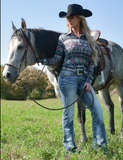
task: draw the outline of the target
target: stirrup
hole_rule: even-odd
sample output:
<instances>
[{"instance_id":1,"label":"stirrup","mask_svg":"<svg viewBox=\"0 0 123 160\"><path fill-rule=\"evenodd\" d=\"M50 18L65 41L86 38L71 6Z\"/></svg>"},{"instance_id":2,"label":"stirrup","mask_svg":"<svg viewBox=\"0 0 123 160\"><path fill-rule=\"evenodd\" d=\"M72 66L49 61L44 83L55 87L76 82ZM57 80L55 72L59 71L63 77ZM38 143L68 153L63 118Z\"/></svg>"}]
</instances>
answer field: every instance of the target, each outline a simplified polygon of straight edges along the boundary
<instances>
[{"instance_id":1,"label":"stirrup","mask_svg":"<svg viewBox=\"0 0 123 160\"><path fill-rule=\"evenodd\" d=\"M102 70L101 73L100 79L101 79L99 83L100 86L104 86L105 84L104 72Z\"/></svg>"}]
</instances>

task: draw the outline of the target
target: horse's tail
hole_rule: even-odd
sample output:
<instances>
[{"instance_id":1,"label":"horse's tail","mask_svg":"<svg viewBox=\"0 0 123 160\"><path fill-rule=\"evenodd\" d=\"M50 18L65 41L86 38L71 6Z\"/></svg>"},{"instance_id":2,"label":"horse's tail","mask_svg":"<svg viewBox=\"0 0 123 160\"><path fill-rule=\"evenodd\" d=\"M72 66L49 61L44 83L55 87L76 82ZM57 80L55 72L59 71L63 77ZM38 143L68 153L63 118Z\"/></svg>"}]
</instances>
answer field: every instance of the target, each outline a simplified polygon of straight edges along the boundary
<instances>
[{"instance_id":1,"label":"horse's tail","mask_svg":"<svg viewBox=\"0 0 123 160\"><path fill-rule=\"evenodd\" d=\"M117 91L116 87L110 94L110 96L113 96Z\"/></svg>"}]
</instances>

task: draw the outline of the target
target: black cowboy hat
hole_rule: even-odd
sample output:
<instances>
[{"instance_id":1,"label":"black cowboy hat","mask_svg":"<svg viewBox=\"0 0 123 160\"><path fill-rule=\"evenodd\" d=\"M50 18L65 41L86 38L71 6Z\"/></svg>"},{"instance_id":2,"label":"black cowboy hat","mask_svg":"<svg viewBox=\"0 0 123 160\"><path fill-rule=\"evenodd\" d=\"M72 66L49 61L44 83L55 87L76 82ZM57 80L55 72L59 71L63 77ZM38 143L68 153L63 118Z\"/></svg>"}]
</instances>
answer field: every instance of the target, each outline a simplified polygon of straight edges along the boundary
<instances>
[{"instance_id":1,"label":"black cowboy hat","mask_svg":"<svg viewBox=\"0 0 123 160\"><path fill-rule=\"evenodd\" d=\"M80 5L76 4L71 4L68 6L68 10L67 13L62 11L59 13L59 17L62 18L63 18L75 15L83 15L84 17L88 17L92 16L92 12L86 9L82 9L84 8Z\"/></svg>"}]
</instances>

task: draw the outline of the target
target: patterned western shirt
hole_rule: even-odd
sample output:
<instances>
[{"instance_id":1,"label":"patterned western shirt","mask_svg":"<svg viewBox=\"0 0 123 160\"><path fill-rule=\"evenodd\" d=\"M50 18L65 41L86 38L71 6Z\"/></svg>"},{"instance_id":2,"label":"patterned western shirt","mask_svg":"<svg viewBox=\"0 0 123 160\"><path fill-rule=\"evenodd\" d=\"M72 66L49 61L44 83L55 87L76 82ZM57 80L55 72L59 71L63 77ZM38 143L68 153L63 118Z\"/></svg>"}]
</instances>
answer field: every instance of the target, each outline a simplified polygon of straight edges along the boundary
<instances>
[{"instance_id":1,"label":"patterned western shirt","mask_svg":"<svg viewBox=\"0 0 123 160\"><path fill-rule=\"evenodd\" d=\"M54 66L52 65L57 65L60 61L62 59L63 53L65 53L65 57L63 65L63 67L67 67L75 69L76 68L85 69L83 70L87 72L87 78L86 82L90 83L91 85L93 77L92 76L94 72L94 63L92 59L92 51L90 43L87 40L85 34L82 34L79 39L79 37L73 34L72 33L71 29L68 33L62 34L59 37L58 43L57 47L56 52L53 58L45 58L41 60L41 62L43 65Z\"/></svg>"}]
</instances>

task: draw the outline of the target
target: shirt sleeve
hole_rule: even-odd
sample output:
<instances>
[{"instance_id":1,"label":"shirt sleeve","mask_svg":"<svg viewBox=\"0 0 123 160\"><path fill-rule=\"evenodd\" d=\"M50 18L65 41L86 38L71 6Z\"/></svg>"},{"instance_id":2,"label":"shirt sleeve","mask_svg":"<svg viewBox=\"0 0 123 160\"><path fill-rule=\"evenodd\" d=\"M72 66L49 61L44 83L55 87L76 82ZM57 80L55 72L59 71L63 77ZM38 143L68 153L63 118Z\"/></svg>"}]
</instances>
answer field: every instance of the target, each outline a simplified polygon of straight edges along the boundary
<instances>
[{"instance_id":1,"label":"shirt sleeve","mask_svg":"<svg viewBox=\"0 0 123 160\"><path fill-rule=\"evenodd\" d=\"M63 43L61 39L61 35L60 34L57 46L56 52L53 58L47 58L41 59L41 61L42 65L46 65L50 66L57 65L61 60L63 55L64 47Z\"/></svg>"},{"instance_id":2,"label":"shirt sleeve","mask_svg":"<svg viewBox=\"0 0 123 160\"><path fill-rule=\"evenodd\" d=\"M86 83L87 82L91 84L93 79L94 69L94 63L92 59L92 57L89 62L88 71Z\"/></svg>"}]
</instances>

